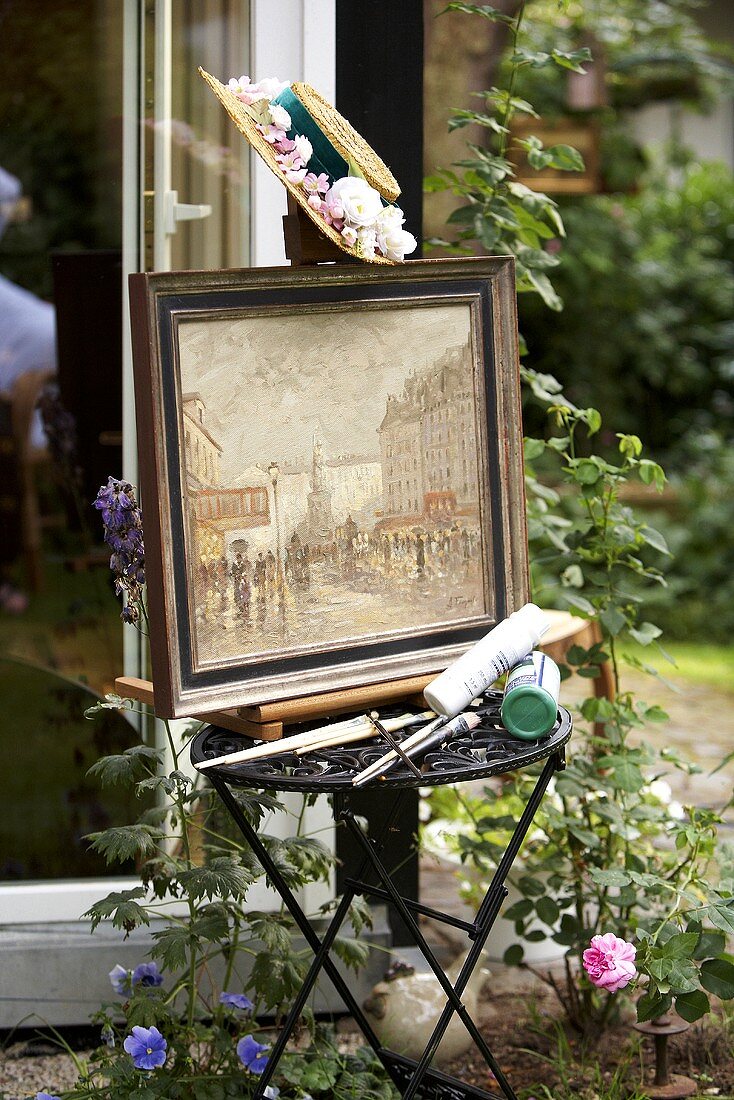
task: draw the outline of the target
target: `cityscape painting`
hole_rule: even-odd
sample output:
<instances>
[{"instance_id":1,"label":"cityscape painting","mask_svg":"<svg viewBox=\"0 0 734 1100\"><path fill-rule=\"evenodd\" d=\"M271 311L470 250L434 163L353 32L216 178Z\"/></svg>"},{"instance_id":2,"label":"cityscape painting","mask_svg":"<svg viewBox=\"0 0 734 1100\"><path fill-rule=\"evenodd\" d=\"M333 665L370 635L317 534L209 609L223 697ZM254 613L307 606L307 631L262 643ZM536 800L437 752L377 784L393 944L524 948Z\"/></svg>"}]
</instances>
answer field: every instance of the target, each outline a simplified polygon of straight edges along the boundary
<instances>
[{"instance_id":1,"label":"cityscape painting","mask_svg":"<svg viewBox=\"0 0 734 1100\"><path fill-rule=\"evenodd\" d=\"M482 542L477 438L480 410L469 304L342 310L337 309L186 322L178 327L193 635L197 666L271 652L340 646L361 638L424 630L492 612L492 598L486 587L488 549Z\"/></svg>"},{"instance_id":2,"label":"cityscape painting","mask_svg":"<svg viewBox=\"0 0 734 1100\"><path fill-rule=\"evenodd\" d=\"M529 596L513 258L509 256L407 262L379 268L366 263L217 271L141 273L130 276L135 394L151 655L156 711L162 718L201 714L411 678L437 673Z\"/></svg>"}]
</instances>

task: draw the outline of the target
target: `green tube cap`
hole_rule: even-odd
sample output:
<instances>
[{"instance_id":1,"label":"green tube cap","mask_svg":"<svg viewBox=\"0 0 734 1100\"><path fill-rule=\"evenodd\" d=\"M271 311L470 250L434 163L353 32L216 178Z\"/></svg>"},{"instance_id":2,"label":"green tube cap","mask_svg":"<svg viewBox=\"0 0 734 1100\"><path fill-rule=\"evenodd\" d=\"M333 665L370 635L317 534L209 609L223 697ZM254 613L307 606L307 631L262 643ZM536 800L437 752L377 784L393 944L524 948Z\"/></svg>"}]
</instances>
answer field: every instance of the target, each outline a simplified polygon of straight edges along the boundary
<instances>
[{"instance_id":1,"label":"green tube cap","mask_svg":"<svg viewBox=\"0 0 734 1100\"><path fill-rule=\"evenodd\" d=\"M538 740L550 732L556 720L557 710L553 697L543 689L533 685L516 687L504 697L501 708L501 718L506 729L515 737L525 740Z\"/></svg>"}]
</instances>

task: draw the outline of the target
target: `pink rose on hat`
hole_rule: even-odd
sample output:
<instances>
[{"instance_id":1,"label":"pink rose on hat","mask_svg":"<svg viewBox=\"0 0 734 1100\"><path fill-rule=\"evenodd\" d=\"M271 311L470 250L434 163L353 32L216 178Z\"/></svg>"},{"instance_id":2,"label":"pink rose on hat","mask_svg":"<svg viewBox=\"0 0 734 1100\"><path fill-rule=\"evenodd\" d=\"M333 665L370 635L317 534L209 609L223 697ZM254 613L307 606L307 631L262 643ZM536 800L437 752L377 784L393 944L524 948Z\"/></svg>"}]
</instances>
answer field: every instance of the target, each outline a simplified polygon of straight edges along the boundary
<instances>
[{"instance_id":1,"label":"pink rose on hat","mask_svg":"<svg viewBox=\"0 0 734 1100\"><path fill-rule=\"evenodd\" d=\"M591 982L599 988L609 992L615 992L625 987L635 978L637 972L634 962L636 951L634 945L610 933L593 936L588 947L583 954L583 965Z\"/></svg>"}]
</instances>

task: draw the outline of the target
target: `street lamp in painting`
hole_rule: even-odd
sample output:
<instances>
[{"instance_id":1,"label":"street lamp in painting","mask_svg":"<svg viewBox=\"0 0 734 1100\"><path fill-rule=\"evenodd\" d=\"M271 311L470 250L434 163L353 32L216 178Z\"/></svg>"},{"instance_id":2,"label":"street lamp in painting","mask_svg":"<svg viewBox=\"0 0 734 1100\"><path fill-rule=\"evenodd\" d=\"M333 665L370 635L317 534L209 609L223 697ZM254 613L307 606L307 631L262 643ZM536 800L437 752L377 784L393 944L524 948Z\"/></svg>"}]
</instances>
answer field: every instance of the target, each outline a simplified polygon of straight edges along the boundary
<instances>
[{"instance_id":1,"label":"street lamp in painting","mask_svg":"<svg viewBox=\"0 0 734 1100\"><path fill-rule=\"evenodd\" d=\"M278 588L278 594L281 616L284 612L284 581L282 557L278 489L279 464L273 460L268 467L268 473L272 483L274 516L276 540L276 581Z\"/></svg>"}]
</instances>

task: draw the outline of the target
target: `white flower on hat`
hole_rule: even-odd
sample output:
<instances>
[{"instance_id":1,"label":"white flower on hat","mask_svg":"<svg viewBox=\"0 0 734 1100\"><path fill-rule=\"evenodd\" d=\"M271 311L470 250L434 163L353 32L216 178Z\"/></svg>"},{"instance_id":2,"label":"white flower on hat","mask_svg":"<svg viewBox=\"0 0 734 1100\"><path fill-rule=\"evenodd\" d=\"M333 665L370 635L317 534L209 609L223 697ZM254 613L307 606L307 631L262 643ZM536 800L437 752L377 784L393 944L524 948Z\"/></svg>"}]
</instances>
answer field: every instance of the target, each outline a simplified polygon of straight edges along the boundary
<instances>
[{"instance_id":1,"label":"white flower on hat","mask_svg":"<svg viewBox=\"0 0 734 1100\"><path fill-rule=\"evenodd\" d=\"M290 114L281 106L277 104L269 104L268 111L273 124L280 129L286 131L290 129L292 124Z\"/></svg>"},{"instance_id":2,"label":"white flower on hat","mask_svg":"<svg viewBox=\"0 0 734 1100\"><path fill-rule=\"evenodd\" d=\"M403 211L398 206L388 205L382 209L377 219L375 227L379 234L398 229L404 224L405 218Z\"/></svg>"},{"instance_id":3,"label":"white flower on hat","mask_svg":"<svg viewBox=\"0 0 734 1100\"><path fill-rule=\"evenodd\" d=\"M374 258L376 252L377 242L377 236L374 228L370 227L363 227L358 230L357 235L357 252L362 258L370 260Z\"/></svg>"},{"instance_id":4,"label":"white flower on hat","mask_svg":"<svg viewBox=\"0 0 734 1100\"><path fill-rule=\"evenodd\" d=\"M350 247L354 247L357 241L357 231L353 228L349 226L345 226L341 231L341 235L345 242Z\"/></svg>"},{"instance_id":5,"label":"white flower on hat","mask_svg":"<svg viewBox=\"0 0 734 1100\"><path fill-rule=\"evenodd\" d=\"M295 147L296 151L300 157L304 164L308 164L310 159L313 154L313 148L309 139L303 135L296 135L294 139Z\"/></svg>"},{"instance_id":6,"label":"white flower on hat","mask_svg":"<svg viewBox=\"0 0 734 1100\"><path fill-rule=\"evenodd\" d=\"M405 219L403 212L398 206L388 206L382 210L375 224L377 235L377 243L380 250L387 258L394 260L402 260L406 254L412 253L418 245L413 235L402 229Z\"/></svg>"},{"instance_id":7,"label":"white flower on hat","mask_svg":"<svg viewBox=\"0 0 734 1100\"><path fill-rule=\"evenodd\" d=\"M275 98L283 92L286 88L290 86L290 82L282 82L274 77L272 78L264 78L253 87L264 96L269 99Z\"/></svg>"},{"instance_id":8,"label":"white flower on hat","mask_svg":"<svg viewBox=\"0 0 734 1100\"><path fill-rule=\"evenodd\" d=\"M351 226L358 228L372 226L383 208L379 192L365 180L361 178L348 176L335 181L331 189L334 199L339 201L344 211L345 221Z\"/></svg>"},{"instance_id":9,"label":"white flower on hat","mask_svg":"<svg viewBox=\"0 0 734 1100\"><path fill-rule=\"evenodd\" d=\"M397 224L377 233L377 242L381 251L388 259L402 261L405 256L413 252L417 246L416 238L411 233L404 230Z\"/></svg>"}]
</instances>

